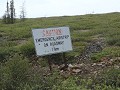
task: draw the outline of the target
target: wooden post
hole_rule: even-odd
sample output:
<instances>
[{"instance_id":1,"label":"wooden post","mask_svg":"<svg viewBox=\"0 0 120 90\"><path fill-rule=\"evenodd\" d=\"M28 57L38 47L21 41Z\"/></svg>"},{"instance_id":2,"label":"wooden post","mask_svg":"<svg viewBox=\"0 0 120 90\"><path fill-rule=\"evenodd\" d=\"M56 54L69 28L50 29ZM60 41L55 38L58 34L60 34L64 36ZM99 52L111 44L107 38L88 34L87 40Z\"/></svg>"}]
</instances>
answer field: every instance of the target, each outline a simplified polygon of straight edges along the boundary
<instances>
[{"instance_id":1,"label":"wooden post","mask_svg":"<svg viewBox=\"0 0 120 90\"><path fill-rule=\"evenodd\" d=\"M50 71L52 71L51 60L50 56L48 56L48 63Z\"/></svg>"},{"instance_id":2,"label":"wooden post","mask_svg":"<svg viewBox=\"0 0 120 90\"><path fill-rule=\"evenodd\" d=\"M67 65L67 62L65 56L65 52L63 52L62 55L62 59L66 68Z\"/></svg>"}]
</instances>

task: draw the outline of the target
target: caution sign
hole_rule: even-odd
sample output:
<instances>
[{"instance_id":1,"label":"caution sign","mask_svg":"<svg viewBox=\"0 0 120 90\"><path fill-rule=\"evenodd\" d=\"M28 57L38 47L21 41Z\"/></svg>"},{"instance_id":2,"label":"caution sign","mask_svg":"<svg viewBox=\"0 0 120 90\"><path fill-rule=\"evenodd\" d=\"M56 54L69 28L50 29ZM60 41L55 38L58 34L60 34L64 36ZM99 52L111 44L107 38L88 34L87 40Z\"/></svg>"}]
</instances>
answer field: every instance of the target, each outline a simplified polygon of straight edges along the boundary
<instances>
[{"instance_id":1,"label":"caution sign","mask_svg":"<svg viewBox=\"0 0 120 90\"><path fill-rule=\"evenodd\" d=\"M37 29L33 29L32 32L35 46L37 55L40 56L48 55L56 53L67 52L72 50L72 46L70 34L69 27L56 27L58 28L53 28Z\"/></svg>"}]
</instances>

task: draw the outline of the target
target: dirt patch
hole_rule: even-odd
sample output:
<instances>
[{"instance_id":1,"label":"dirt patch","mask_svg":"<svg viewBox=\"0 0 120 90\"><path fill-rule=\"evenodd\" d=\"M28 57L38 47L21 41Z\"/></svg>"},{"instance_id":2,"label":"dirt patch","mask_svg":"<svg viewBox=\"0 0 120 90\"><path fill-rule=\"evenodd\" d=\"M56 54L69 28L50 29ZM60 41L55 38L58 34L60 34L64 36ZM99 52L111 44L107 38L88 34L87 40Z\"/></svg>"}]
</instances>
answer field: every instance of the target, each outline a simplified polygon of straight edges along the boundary
<instances>
[{"instance_id":1,"label":"dirt patch","mask_svg":"<svg viewBox=\"0 0 120 90\"><path fill-rule=\"evenodd\" d=\"M79 30L79 32L89 32L91 30Z\"/></svg>"},{"instance_id":2,"label":"dirt patch","mask_svg":"<svg viewBox=\"0 0 120 90\"><path fill-rule=\"evenodd\" d=\"M80 32L89 32L91 30L76 30L75 32L79 33Z\"/></svg>"},{"instance_id":3,"label":"dirt patch","mask_svg":"<svg viewBox=\"0 0 120 90\"><path fill-rule=\"evenodd\" d=\"M92 41L88 44L89 45L85 47L83 51L79 56L75 57L75 61L76 59L78 63L81 61L85 61L85 60L89 61L91 59L91 55L92 53L96 53L102 51L105 46L105 43L103 39L97 39Z\"/></svg>"},{"instance_id":4,"label":"dirt patch","mask_svg":"<svg viewBox=\"0 0 120 90\"><path fill-rule=\"evenodd\" d=\"M24 44L28 41L26 39L22 39L20 40L14 40L18 43L16 44Z\"/></svg>"}]
</instances>

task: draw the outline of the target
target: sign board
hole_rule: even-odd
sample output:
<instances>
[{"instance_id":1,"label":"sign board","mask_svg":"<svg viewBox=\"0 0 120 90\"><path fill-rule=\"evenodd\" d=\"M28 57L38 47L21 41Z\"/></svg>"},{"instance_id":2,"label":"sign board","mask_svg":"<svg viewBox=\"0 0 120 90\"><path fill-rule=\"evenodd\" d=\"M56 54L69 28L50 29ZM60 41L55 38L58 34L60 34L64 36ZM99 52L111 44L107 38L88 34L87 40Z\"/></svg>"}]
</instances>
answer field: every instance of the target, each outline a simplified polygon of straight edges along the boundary
<instances>
[{"instance_id":1,"label":"sign board","mask_svg":"<svg viewBox=\"0 0 120 90\"><path fill-rule=\"evenodd\" d=\"M36 50L37 55L40 56L48 55L56 53L71 51L72 50L72 46L70 34L69 27L56 27L58 28L53 28L37 29L33 29L32 32L34 40L34 42Z\"/></svg>"}]
</instances>

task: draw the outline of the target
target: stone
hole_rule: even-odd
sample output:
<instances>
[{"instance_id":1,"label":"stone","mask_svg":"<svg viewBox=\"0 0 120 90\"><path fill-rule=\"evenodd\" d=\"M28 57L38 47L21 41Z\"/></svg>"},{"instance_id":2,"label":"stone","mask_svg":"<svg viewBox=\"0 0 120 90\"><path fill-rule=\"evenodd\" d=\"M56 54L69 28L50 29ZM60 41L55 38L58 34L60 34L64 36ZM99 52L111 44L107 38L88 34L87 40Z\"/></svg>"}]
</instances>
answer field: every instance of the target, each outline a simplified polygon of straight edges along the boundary
<instances>
[{"instance_id":1,"label":"stone","mask_svg":"<svg viewBox=\"0 0 120 90\"><path fill-rule=\"evenodd\" d=\"M76 74L81 72L81 70L79 69L72 69L72 73L76 73Z\"/></svg>"},{"instance_id":2,"label":"stone","mask_svg":"<svg viewBox=\"0 0 120 90\"><path fill-rule=\"evenodd\" d=\"M93 62L92 66L96 66L98 64L94 63Z\"/></svg>"}]
</instances>

